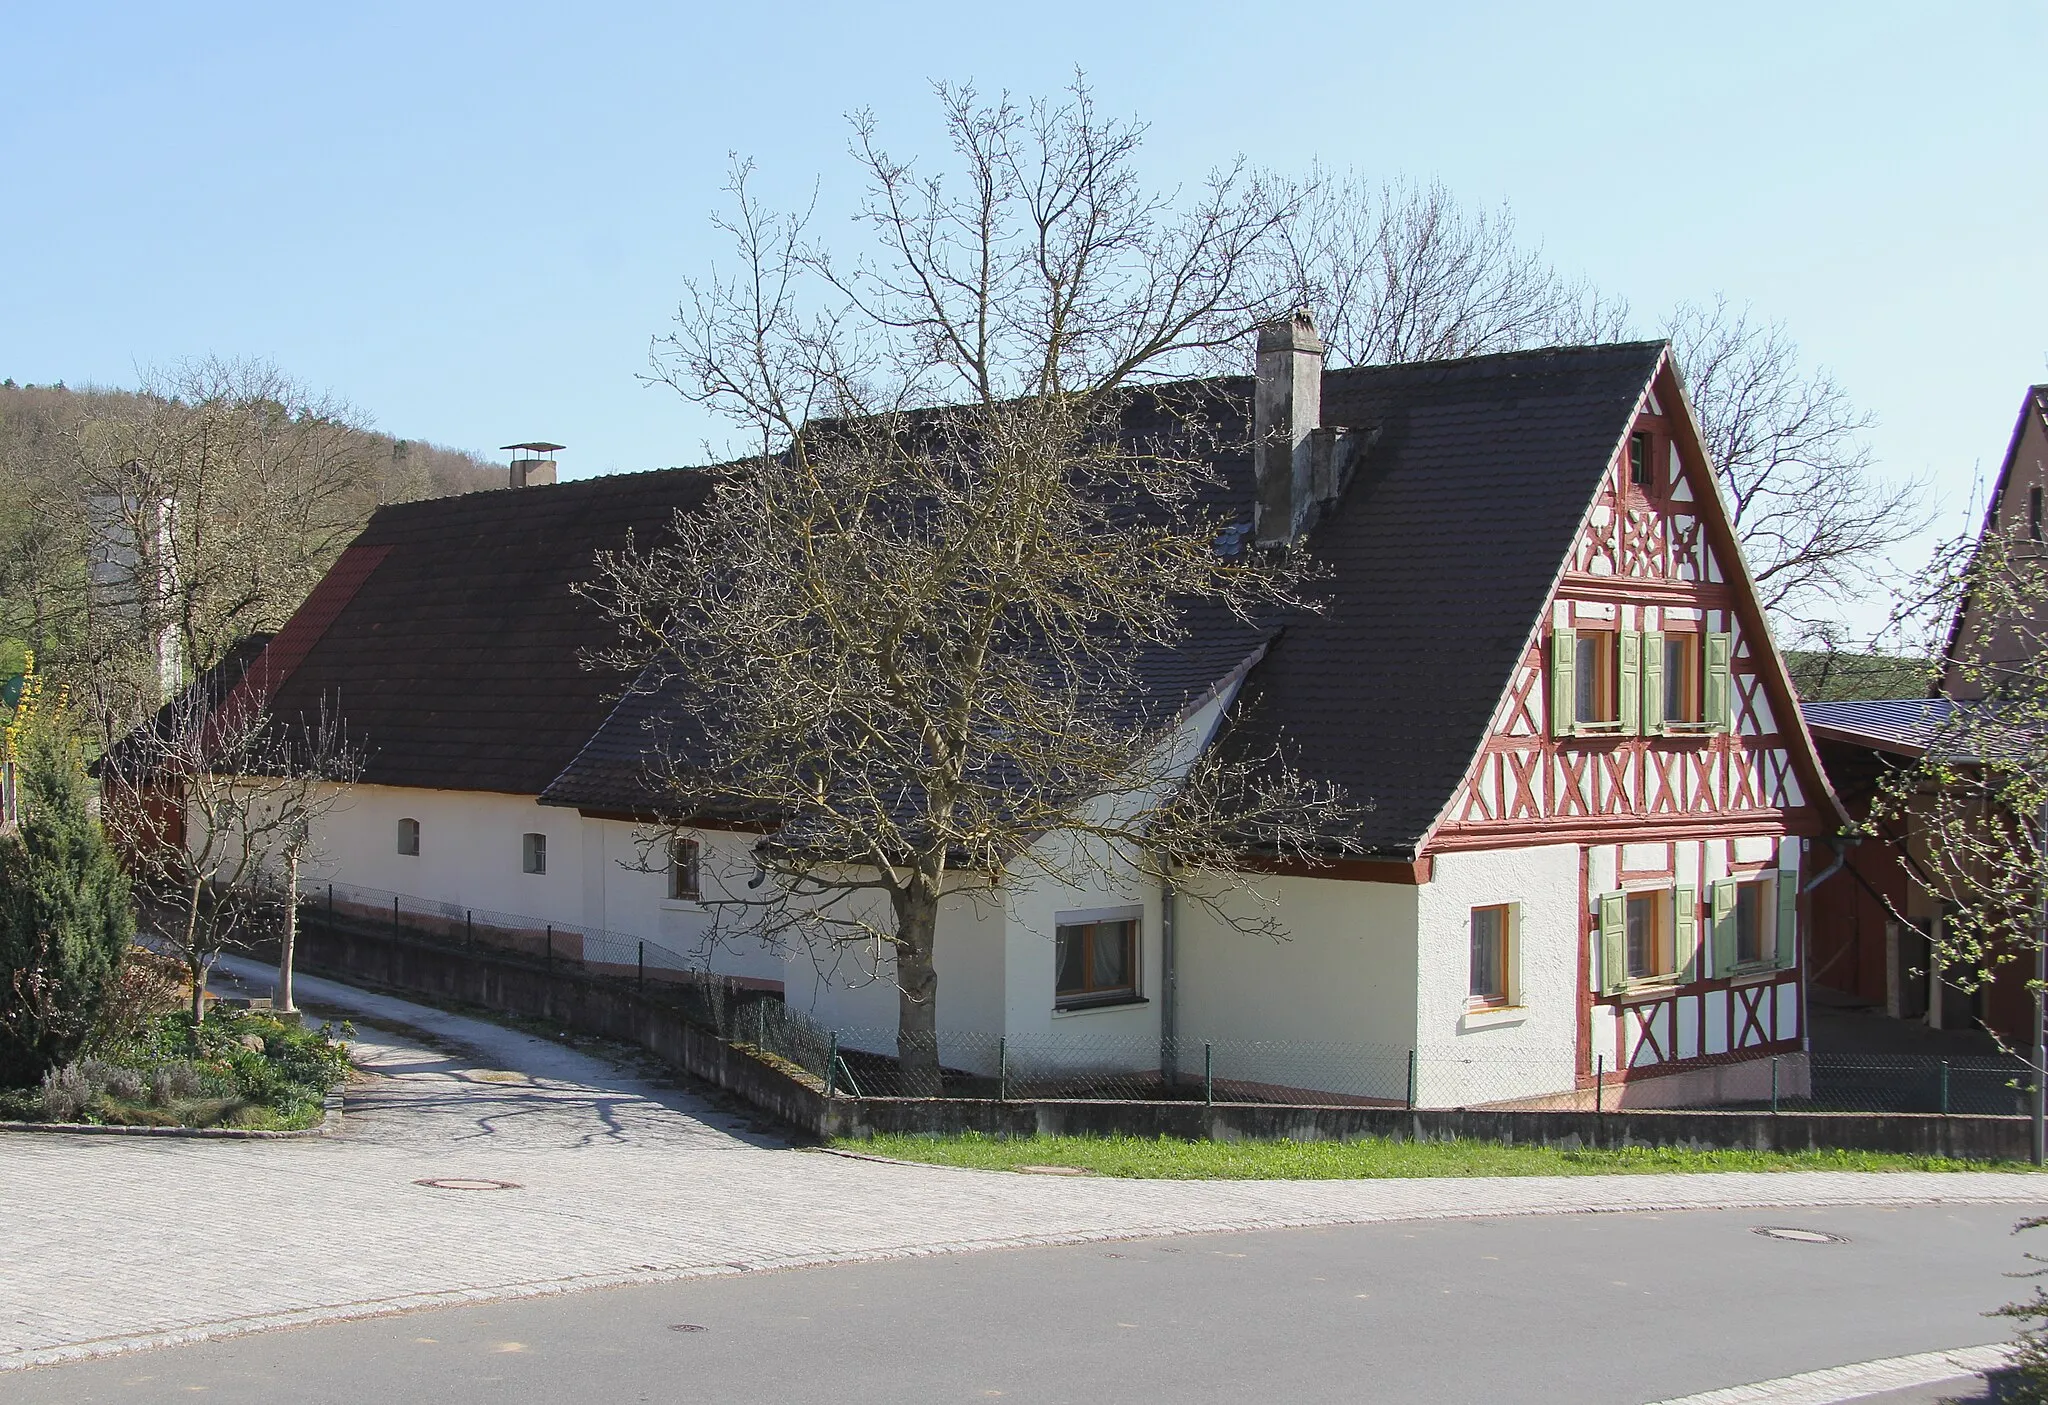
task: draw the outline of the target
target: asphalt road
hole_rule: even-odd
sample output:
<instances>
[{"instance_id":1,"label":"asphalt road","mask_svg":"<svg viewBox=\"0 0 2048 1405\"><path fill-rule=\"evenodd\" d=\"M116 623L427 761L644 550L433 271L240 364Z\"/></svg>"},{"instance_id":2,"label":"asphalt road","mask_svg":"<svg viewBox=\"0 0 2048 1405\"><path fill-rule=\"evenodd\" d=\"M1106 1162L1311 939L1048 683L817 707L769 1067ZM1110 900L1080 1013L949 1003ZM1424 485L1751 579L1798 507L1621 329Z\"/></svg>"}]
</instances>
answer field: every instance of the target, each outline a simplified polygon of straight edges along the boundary
<instances>
[{"instance_id":1,"label":"asphalt road","mask_svg":"<svg viewBox=\"0 0 2048 1405\"><path fill-rule=\"evenodd\" d=\"M2002 1275L2024 1267L2013 1207L1934 1207L1587 1215L1404 1223L986 1252L615 1289L277 1332L0 1377L0 1400L28 1402L474 1402L902 1402L1473 1401L1635 1405L1850 1363L2002 1340L2009 1324L1980 1315L2026 1286ZM1841 1243L1790 1242L1753 1233L1758 1225L1794 1226L1841 1237ZM1942 1390L1883 1396L1892 1401L1940 1399Z\"/></svg>"}]
</instances>

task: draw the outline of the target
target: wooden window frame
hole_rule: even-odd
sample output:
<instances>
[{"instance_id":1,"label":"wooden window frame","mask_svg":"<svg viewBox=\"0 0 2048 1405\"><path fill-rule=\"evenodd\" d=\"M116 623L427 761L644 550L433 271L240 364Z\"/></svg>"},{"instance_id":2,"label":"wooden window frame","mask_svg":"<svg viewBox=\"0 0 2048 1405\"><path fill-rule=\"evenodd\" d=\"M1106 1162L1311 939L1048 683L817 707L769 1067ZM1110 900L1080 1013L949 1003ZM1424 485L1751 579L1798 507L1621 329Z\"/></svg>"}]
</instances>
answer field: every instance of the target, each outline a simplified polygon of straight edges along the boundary
<instances>
[{"instance_id":1,"label":"wooden window frame","mask_svg":"<svg viewBox=\"0 0 2048 1405\"><path fill-rule=\"evenodd\" d=\"M1671 888L1626 891L1624 895L1624 969L1627 985L1632 986L1675 983L1681 975L1673 912L1674 894ZM1655 959L1650 969L1639 972L1635 969L1628 925L1639 903L1649 915L1652 925L1650 940Z\"/></svg>"},{"instance_id":2,"label":"wooden window frame","mask_svg":"<svg viewBox=\"0 0 2048 1405\"><path fill-rule=\"evenodd\" d=\"M701 846L698 839L672 836L668 844L668 864L666 876L666 894L669 901L695 901L701 898Z\"/></svg>"},{"instance_id":3,"label":"wooden window frame","mask_svg":"<svg viewBox=\"0 0 2048 1405\"><path fill-rule=\"evenodd\" d=\"M527 832L522 835L522 872L533 875L545 875L547 871L547 834L540 832Z\"/></svg>"},{"instance_id":4,"label":"wooden window frame","mask_svg":"<svg viewBox=\"0 0 2048 1405\"><path fill-rule=\"evenodd\" d=\"M1521 1002L1516 968L1517 926L1517 903L1479 905L1471 909L1468 921L1468 1010L1490 1010L1514 1008ZM1496 955L1500 975L1498 992L1482 992L1475 988L1478 981L1480 939L1478 929L1483 913L1497 916L1498 930L1491 939L1498 947Z\"/></svg>"},{"instance_id":5,"label":"wooden window frame","mask_svg":"<svg viewBox=\"0 0 2048 1405\"><path fill-rule=\"evenodd\" d=\"M420 853L421 837L421 827L417 818L403 817L398 820L397 831L396 852L401 856L418 857Z\"/></svg>"},{"instance_id":6,"label":"wooden window frame","mask_svg":"<svg viewBox=\"0 0 2048 1405\"><path fill-rule=\"evenodd\" d=\"M1055 931L1055 1009L1064 1011L1141 1002L1139 965L1141 917L1135 916L1091 918L1057 923ZM1117 935L1124 943L1124 981L1114 985L1095 985L1096 941L1111 929L1119 929ZM1083 982L1078 986L1060 986L1066 964L1062 958L1068 942L1077 940L1082 943L1079 960Z\"/></svg>"},{"instance_id":7,"label":"wooden window frame","mask_svg":"<svg viewBox=\"0 0 2048 1405\"><path fill-rule=\"evenodd\" d=\"M1617 680L1620 631L1612 629L1575 629L1573 633L1575 690L1573 716L1576 731L1590 735L1619 734L1622 727L1621 709ZM1580 704L1589 697L1598 703L1604 715L1590 718ZM1598 641L1592 651L1593 667L1589 683L1584 645L1590 641Z\"/></svg>"},{"instance_id":8,"label":"wooden window frame","mask_svg":"<svg viewBox=\"0 0 2048 1405\"><path fill-rule=\"evenodd\" d=\"M1733 945L1730 962L1732 970L1738 973L1774 968L1776 963L1776 875L1772 873L1765 876L1735 878L1735 899L1729 928ZM1751 917L1754 927L1754 952L1745 955L1742 930L1745 906L1753 907Z\"/></svg>"},{"instance_id":9,"label":"wooden window frame","mask_svg":"<svg viewBox=\"0 0 2048 1405\"><path fill-rule=\"evenodd\" d=\"M1702 733L1712 730L1705 716L1704 647L1701 634L1694 631L1668 631L1663 634L1662 680L1664 693L1662 701L1663 725L1667 730L1681 734ZM1673 715L1670 706L1674 696L1684 701L1684 715ZM1675 657L1680 663L1680 677L1674 680L1672 665Z\"/></svg>"},{"instance_id":10,"label":"wooden window frame","mask_svg":"<svg viewBox=\"0 0 2048 1405\"><path fill-rule=\"evenodd\" d=\"M1643 489L1646 494L1654 491L1657 485L1655 449L1655 436L1651 431L1644 429L1631 432L1626 451L1629 484Z\"/></svg>"}]
</instances>

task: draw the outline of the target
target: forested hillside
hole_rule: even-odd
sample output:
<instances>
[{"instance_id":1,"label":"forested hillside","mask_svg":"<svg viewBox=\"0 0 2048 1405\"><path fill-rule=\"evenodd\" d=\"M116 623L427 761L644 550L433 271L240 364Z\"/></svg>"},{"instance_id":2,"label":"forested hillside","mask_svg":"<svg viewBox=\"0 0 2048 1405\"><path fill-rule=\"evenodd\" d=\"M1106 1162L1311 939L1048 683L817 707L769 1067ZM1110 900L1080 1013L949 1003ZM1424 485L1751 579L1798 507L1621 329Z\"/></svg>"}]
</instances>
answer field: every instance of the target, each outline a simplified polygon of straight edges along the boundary
<instances>
[{"instance_id":1,"label":"forested hillside","mask_svg":"<svg viewBox=\"0 0 2048 1405\"><path fill-rule=\"evenodd\" d=\"M378 433L345 404L309 393L266 364L196 362L137 391L0 384L0 677L18 671L24 651L34 650L41 667L62 677L103 728L119 728L161 696L166 666L183 678L211 665L240 637L280 626L378 505L505 486L504 469L476 454ZM109 541L123 543L133 560L110 586ZM95 552L103 562L97 587L87 564Z\"/></svg>"}]
</instances>

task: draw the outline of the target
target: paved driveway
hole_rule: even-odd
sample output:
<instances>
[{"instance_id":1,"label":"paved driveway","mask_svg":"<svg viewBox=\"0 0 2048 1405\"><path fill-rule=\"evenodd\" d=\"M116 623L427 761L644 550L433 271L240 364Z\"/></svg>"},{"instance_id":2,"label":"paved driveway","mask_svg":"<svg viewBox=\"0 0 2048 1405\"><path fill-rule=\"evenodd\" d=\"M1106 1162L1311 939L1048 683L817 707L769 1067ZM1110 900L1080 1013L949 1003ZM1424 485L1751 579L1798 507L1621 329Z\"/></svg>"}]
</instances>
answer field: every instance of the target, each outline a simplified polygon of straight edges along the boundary
<instances>
[{"instance_id":1,"label":"paved driveway","mask_svg":"<svg viewBox=\"0 0 2048 1405\"><path fill-rule=\"evenodd\" d=\"M301 1000L356 1013L367 1080L353 1091L344 1135L305 1141L240 1142L35 1134L0 1136L0 1369L248 1331L440 1305L536 1296L590 1287L972 1249L1206 1231L1608 1209L1954 1202L2048 1203L2048 1184L2023 1175L1762 1174L1352 1182L1148 1182L1037 1177L878 1163L794 1148L752 1128L748 1115L561 1043L308 979ZM445 1189L428 1182L504 1183L505 1189Z\"/></svg>"}]
</instances>

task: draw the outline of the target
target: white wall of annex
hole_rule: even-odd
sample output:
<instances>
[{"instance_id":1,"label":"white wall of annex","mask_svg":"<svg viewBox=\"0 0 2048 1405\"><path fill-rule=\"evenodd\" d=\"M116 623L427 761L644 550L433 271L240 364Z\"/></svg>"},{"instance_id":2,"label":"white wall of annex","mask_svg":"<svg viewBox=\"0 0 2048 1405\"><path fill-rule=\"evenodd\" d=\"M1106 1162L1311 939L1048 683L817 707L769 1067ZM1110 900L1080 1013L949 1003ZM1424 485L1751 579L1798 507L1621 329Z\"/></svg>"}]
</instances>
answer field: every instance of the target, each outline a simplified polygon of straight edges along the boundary
<instances>
[{"instance_id":1,"label":"white wall of annex","mask_svg":"<svg viewBox=\"0 0 2048 1405\"><path fill-rule=\"evenodd\" d=\"M1580 851L1575 844L1440 854L1435 858L1432 880L1419 891L1417 1101L1420 1106L1461 1106L1571 1090L1576 1076L1580 923ZM1514 1005L1504 1010L1469 1011L1471 909L1505 903L1516 905Z\"/></svg>"},{"instance_id":2,"label":"white wall of annex","mask_svg":"<svg viewBox=\"0 0 2048 1405\"><path fill-rule=\"evenodd\" d=\"M313 859L305 868L306 886L327 883L407 895L451 907L496 912L565 925L582 925L585 900L582 819L575 811L541 806L533 796L356 784L317 826ZM548 865L544 874L523 873L522 836L529 832L547 834ZM420 852L416 857L397 853L397 826L400 818L415 818L420 824Z\"/></svg>"},{"instance_id":3,"label":"white wall of annex","mask_svg":"<svg viewBox=\"0 0 2048 1405\"><path fill-rule=\"evenodd\" d=\"M1236 891L1191 877L1177 903L1179 1030L1184 1065L1199 1073L1204 1042L1215 1045L1216 1077L1359 1097L1397 1099L1406 1096L1407 1055L1416 1034L1418 888L1411 885L1265 875ZM1278 920L1286 938L1241 930L1231 922L1256 924L1270 916ZM1199 902L1192 891L1207 891L1225 916Z\"/></svg>"}]
</instances>

